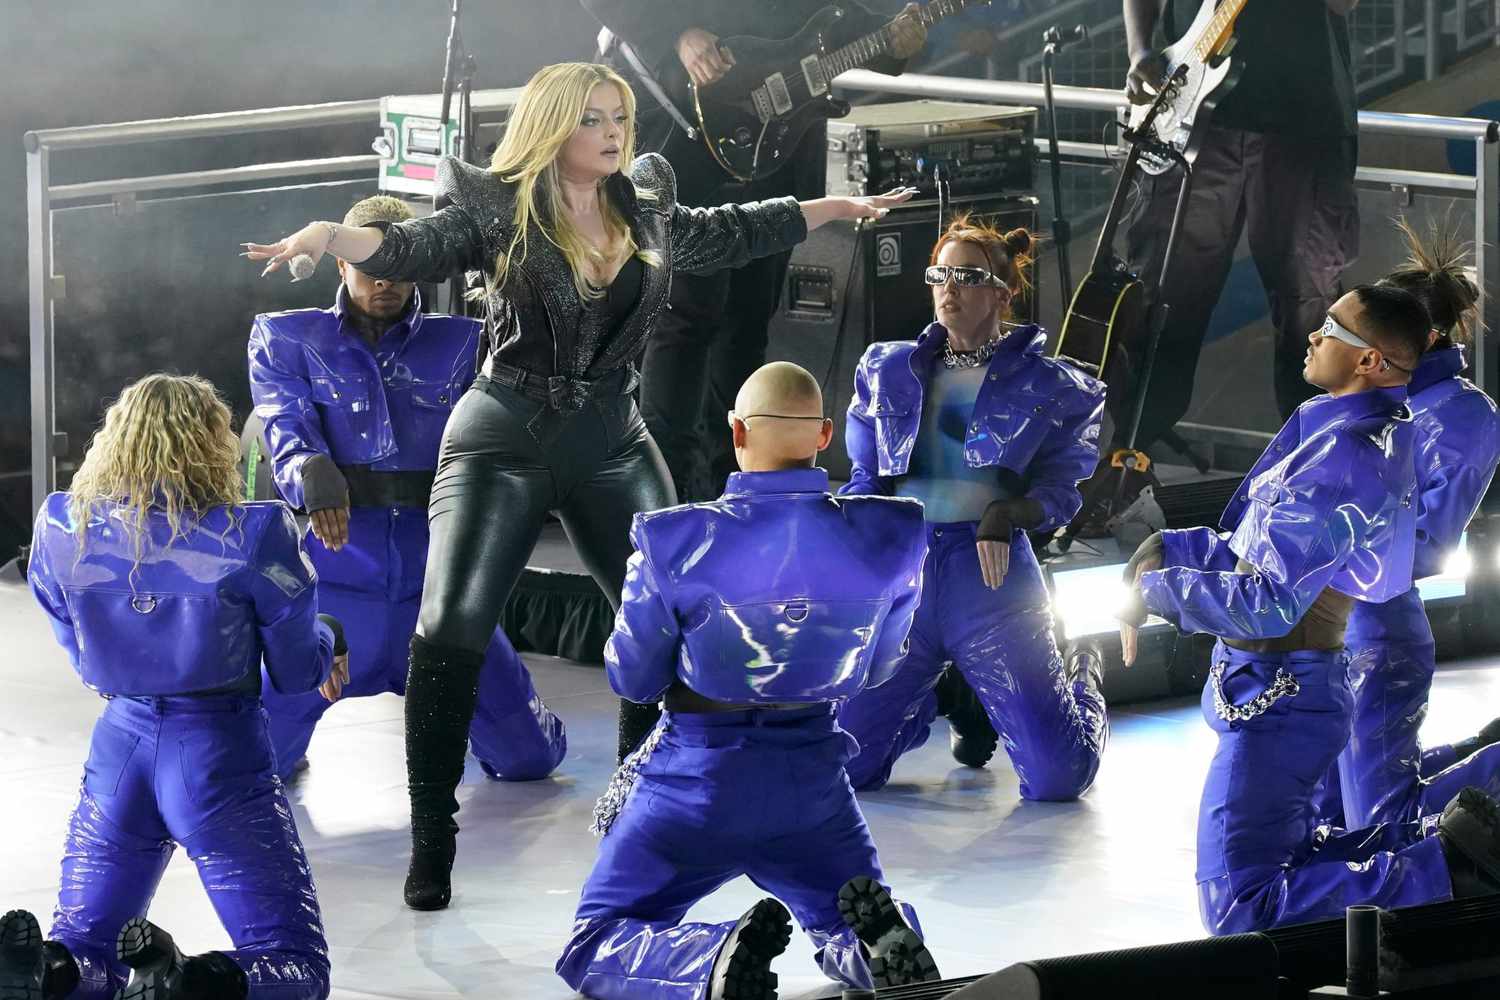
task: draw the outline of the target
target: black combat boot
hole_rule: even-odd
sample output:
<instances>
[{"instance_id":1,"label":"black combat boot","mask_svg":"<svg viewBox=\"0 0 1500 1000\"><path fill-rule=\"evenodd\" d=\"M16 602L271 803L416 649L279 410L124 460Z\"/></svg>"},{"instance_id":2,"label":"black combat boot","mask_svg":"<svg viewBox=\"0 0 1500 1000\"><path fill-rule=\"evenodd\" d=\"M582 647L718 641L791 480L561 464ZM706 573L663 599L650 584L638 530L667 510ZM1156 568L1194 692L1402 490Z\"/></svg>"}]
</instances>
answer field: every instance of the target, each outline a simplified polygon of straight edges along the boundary
<instances>
[{"instance_id":1,"label":"black combat boot","mask_svg":"<svg viewBox=\"0 0 1500 1000\"><path fill-rule=\"evenodd\" d=\"M772 961L784 952L791 939L791 917L786 907L774 898L766 898L757 903L743 915L721 946L715 961L709 986L709 1000L777 1000L778 977L770 968Z\"/></svg>"},{"instance_id":2,"label":"black combat boot","mask_svg":"<svg viewBox=\"0 0 1500 1000\"><path fill-rule=\"evenodd\" d=\"M882 988L939 980L940 976L934 960L919 934L907 924L900 910L885 887L871 878L862 876L851 879L839 891L837 903L841 916L863 944L875 987Z\"/></svg>"},{"instance_id":3,"label":"black combat boot","mask_svg":"<svg viewBox=\"0 0 1500 1000\"><path fill-rule=\"evenodd\" d=\"M118 934L116 945L117 958L132 969L129 983L115 994L115 1000L247 1000L249 989L246 974L230 957L220 952L209 952L193 956L184 956L176 946L171 935L141 916L128 921Z\"/></svg>"}]
</instances>

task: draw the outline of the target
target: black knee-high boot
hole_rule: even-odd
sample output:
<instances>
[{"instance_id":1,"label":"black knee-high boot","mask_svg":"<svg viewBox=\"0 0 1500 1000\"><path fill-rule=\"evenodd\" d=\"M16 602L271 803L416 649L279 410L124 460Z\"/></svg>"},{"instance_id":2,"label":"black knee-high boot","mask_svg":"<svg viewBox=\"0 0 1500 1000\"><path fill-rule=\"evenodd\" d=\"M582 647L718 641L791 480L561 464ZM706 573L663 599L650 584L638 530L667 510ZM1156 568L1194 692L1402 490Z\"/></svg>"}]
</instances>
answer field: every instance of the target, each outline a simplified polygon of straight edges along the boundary
<instances>
[{"instance_id":1,"label":"black knee-high boot","mask_svg":"<svg viewBox=\"0 0 1500 1000\"><path fill-rule=\"evenodd\" d=\"M661 714L659 706L655 704L639 704L622 699L620 703L618 738L618 761L623 762L626 757L638 747L647 734L656 726Z\"/></svg>"},{"instance_id":2,"label":"black knee-high boot","mask_svg":"<svg viewBox=\"0 0 1500 1000\"><path fill-rule=\"evenodd\" d=\"M451 899L451 870L455 854L458 825L454 818L459 806L454 793L462 778L469 731L475 709L479 671L484 653L434 644L418 636L412 636L405 703L407 771L412 818L412 855L404 892L406 905L419 910L444 909Z\"/></svg>"}]
</instances>

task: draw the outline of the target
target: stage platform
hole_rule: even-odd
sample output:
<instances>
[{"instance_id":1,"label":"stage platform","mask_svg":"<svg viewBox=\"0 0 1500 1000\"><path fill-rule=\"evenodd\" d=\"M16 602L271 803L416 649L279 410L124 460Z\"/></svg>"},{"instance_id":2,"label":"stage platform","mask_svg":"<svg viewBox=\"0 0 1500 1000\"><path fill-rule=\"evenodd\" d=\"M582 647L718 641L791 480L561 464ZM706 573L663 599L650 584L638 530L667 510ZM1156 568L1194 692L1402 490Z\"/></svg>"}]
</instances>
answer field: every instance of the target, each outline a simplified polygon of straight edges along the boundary
<instances>
[{"instance_id":1,"label":"stage platform","mask_svg":"<svg viewBox=\"0 0 1500 1000\"><path fill-rule=\"evenodd\" d=\"M332 955L336 998L565 998L572 995L552 971L597 844L587 831L592 804L613 770L616 703L599 668L528 654L538 690L569 726L570 755L553 779L518 786L489 782L472 761L459 796L463 804L455 904L445 912L418 915L399 901L408 851L401 701L390 695L344 703L330 710L310 748L310 767L292 787L291 800L317 878ZM1191 700L1178 699L1112 710L1112 739L1096 787L1076 804L1020 803L1014 774L1003 760L980 772L953 766L941 722L931 743L901 761L891 787L862 797L890 882L918 908L941 970L949 977L991 971L1020 960L1201 937L1192 877L1195 810L1213 739ZM0 910L25 906L47 920L55 901L61 845L100 700L80 685L23 585L0 584L0 737L0 797L10 818L0 825ZM1500 659L1442 664L1424 734L1434 742L1465 738L1495 715L1500 701ZM229 947L190 863L178 852L150 911L189 952ZM777 966L785 998L829 997L838 993L811 965L811 946L799 933ZM761 895L741 879L694 909L691 919L730 920Z\"/></svg>"}]
</instances>

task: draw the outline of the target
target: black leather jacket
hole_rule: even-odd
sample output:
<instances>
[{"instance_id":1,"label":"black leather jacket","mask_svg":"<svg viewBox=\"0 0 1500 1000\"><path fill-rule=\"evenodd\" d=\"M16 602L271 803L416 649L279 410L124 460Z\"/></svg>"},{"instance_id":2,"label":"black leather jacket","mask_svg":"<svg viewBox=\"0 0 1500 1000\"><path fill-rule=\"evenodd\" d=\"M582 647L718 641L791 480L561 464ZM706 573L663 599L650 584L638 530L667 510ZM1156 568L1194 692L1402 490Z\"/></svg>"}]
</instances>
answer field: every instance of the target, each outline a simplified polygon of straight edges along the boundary
<instances>
[{"instance_id":1,"label":"black leather jacket","mask_svg":"<svg viewBox=\"0 0 1500 1000\"><path fill-rule=\"evenodd\" d=\"M488 295L486 327L490 345L486 371L498 364L519 368L547 380L549 401L556 409L579 410L592 393L592 384L636 361L666 302L672 271L705 273L790 249L806 238L806 223L796 199L787 198L707 209L677 205L673 171L662 156L647 153L605 182L606 195L623 211L639 248L659 252L662 266L645 268L641 292L635 307L618 329L611 330L605 301L580 298L566 259L533 222L528 233L526 259L511 263L505 286ZM509 247L514 230L515 185L501 181L489 171L448 157L440 163L437 178L437 210L431 217L381 226L386 236L377 252L357 267L370 277L414 281L440 281L472 270L493 277L497 255Z\"/></svg>"}]
</instances>

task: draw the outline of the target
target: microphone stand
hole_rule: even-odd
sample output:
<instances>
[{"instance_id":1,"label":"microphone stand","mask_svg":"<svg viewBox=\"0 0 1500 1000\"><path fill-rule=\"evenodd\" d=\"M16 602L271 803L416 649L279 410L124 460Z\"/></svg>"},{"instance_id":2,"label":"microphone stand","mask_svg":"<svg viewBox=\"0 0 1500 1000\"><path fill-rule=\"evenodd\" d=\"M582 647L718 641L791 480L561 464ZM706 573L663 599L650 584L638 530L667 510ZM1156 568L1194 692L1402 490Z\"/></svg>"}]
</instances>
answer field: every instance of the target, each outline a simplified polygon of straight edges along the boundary
<instances>
[{"instance_id":1,"label":"microphone stand","mask_svg":"<svg viewBox=\"0 0 1500 1000\"><path fill-rule=\"evenodd\" d=\"M1069 44L1088 38L1086 25L1078 25L1066 32L1054 25L1048 28L1043 34L1042 74L1049 143L1049 152L1053 207L1052 231L1057 250L1062 308L1065 314L1070 306L1073 293L1069 252L1071 237L1070 224L1063 214L1061 179L1061 162L1054 92L1055 58L1058 52Z\"/></svg>"},{"instance_id":2,"label":"microphone stand","mask_svg":"<svg viewBox=\"0 0 1500 1000\"><path fill-rule=\"evenodd\" d=\"M462 39L460 23L462 0L451 0L450 25L445 47L445 59L440 112L440 131L446 140L455 89L458 95L458 131L452 153L465 163L474 163L474 124L472 102L472 86L477 67L476 61L466 48ZM469 306L466 296L466 284L463 276L456 276L448 282L448 311L455 315L469 315Z\"/></svg>"},{"instance_id":3,"label":"microphone stand","mask_svg":"<svg viewBox=\"0 0 1500 1000\"><path fill-rule=\"evenodd\" d=\"M460 25L462 0L451 0L450 26L445 49L445 64L442 88L442 100L440 114L441 125L445 132L451 117L451 106L456 86L459 97L458 134L453 153L465 163L473 163L474 128L472 104L472 84L478 65L463 43Z\"/></svg>"}]
</instances>

